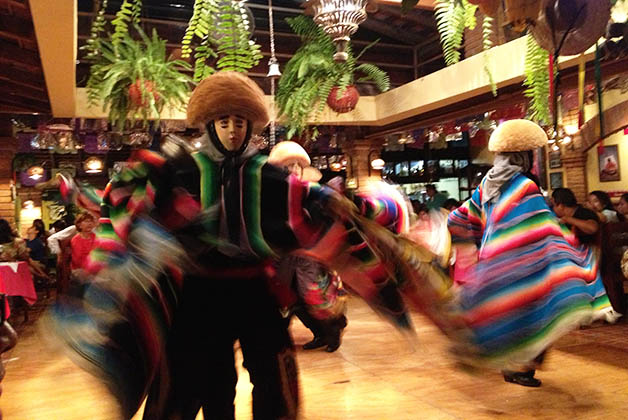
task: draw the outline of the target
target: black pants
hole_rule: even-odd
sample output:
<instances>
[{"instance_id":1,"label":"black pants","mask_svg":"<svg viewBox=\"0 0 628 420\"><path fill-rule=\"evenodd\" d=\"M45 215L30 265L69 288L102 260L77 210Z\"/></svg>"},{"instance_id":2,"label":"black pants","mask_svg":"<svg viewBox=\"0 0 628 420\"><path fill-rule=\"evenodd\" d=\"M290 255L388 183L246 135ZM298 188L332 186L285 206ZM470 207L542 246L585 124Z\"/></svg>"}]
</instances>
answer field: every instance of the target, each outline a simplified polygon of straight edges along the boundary
<instances>
[{"instance_id":1,"label":"black pants","mask_svg":"<svg viewBox=\"0 0 628 420\"><path fill-rule=\"evenodd\" d=\"M162 372L152 385L144 416L145 420L169 419L194 420L201 406L205 420L234 420L234 401L237 376L234 364L234 343L238 338L243 353L244 365L249 372L253 387L253 414L255 420L270 420L296 417L298 398L298 384L297 369L292 341L285 324L272 297L268 292L264 278L227 278L215 279L192 277L186 278L183 294L167 345L167 362Z\"/></svg>"}]
</instances>

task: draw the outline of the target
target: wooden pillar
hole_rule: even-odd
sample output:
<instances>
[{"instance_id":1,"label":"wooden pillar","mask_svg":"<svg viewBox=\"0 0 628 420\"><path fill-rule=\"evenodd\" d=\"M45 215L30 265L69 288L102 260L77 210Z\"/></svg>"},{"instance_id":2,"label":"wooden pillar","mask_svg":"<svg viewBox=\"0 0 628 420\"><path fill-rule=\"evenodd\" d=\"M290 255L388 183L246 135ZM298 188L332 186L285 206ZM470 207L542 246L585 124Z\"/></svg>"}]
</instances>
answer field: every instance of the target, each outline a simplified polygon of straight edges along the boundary
<instances>
[{"instance_id":1,"label":"wooden pillar","mask_svg":"<svg viewBox=\"0 0 628 420\"><path fill-rule=\"evenodd\" d=\"M583 203L587 200L588 194L588 189L586 175L586 168L587 154L581 149L576 149L572 150L567 150L563 151L562 160L565 169L566 187L572 190L579 203Z\"/></svg>"},{"instance_id":2,"label":"wooden pillar","mask_svg":"<svg viewBox=\"0 0 628 420\"><path fill-rule=\"evenodd\" d=\"M358 191L365 188L371 180L381 180L381 171L371 169L370 162L374 159L380 157L381 152L384 141L383 139L355 139L347 142L343 147L343 151L347 159L347 188L357 188Z\"/></svg>"},{"instance_id":3,"label":"wooden pillar","mask_svg":"<svg viewBox=\"0 0 628 420\"><path fill-rule=\"evenodd\" d=\"M10 224L15 225L15 213L14 202L12 194L12 189L14 192L13 181L12 161L17 151L17 140L13 135L12 125L9 119L1 119L0 122L0 218L6 219Z\"/></svg>"}]
</instances>

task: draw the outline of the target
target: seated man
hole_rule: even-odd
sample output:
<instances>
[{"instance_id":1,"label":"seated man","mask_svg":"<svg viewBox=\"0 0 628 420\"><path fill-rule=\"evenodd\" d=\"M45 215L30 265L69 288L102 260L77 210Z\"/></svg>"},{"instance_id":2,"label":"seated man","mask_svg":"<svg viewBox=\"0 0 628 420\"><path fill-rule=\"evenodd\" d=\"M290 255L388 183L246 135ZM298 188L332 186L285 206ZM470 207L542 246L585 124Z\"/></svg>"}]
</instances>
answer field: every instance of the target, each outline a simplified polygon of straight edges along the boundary
<instances>
[{"instance_id":1,"label":"seated man","mask_svg":"<svg viewBox=\"0 0 628 420\"><path fill-rule=\"evenodd\" d=\"M599 220L595 212L578 204L575 195L570 189L564 188L559 188L554 190L552 194L553 208L560 221L565 224L571 229L582 244L590 245L595 243L597 235L600 229Z\"/></svg>"}]
</instances>

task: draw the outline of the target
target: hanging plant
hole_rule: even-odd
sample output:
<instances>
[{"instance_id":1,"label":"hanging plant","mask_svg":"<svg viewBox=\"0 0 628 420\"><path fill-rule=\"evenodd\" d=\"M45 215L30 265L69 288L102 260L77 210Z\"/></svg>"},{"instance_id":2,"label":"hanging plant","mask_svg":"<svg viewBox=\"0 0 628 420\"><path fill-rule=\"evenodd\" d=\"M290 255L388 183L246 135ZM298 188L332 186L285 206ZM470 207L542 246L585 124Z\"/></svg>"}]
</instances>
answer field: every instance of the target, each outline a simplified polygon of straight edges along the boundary
<instances>
[{"instance_id":1,"label":"hanging plant","mask_svg":"<svg viewBox=\"0 0 628 420\"><path fill-rule=\"evenodd\" d=\"M287 138L302 134L307 126L307 121L310 116L316 119L324 109L326 103L340 111L346 112L354 108L358 98L357 91L353 85L357 82L372 82L382 92L391 88L388 74L372 64L357 64L357 61L365 51L377 42L371 43L366 47L355 57L349 45L347 61L339 63L332 60L336 49L330 38L311 18L304 16L285 19L294 32L301 37L302 44L285 66L283 74L279 80L276 98L279 111L279 117L284 119L287 127ZM318 132L314 129L312 135L315 139ZM363 75L356 80L356 74Z\"/></svg>"},{"instance_id":2,"label":"hanging plant","mask_svg":"<svg viewBox=\"0 0 628 420\"><path fill-rule=\"evenodd\" d=\"M476 25L476 21L475 14L478 7L470 3L466 0L437 0L435 7L435 16L437 23L437 28L440 35L444 58L447 65L451 65L460 61L460 49L462 45L464 31L466 27L472 31Z\"/></svg>"},{"instance_id":3,"label":"hanging plant","mask_svg":"<svg viewBox=\"0 0 628 420\"><path fill-rule=\"evenodd\" d=\"M527 87L524 92L524 95L529 98L530 103L529 107L531 112L530 118L535 121L547 124L551 123L549 101L550 86L549 79L549 63L550 55L548 51L539 46L535 39L531 35L527 35L525 63L524 71L525 77L523 84Z\"/></svg>"},{"instance_id":4,"label":"hanging plant","mask_svg":"<svg viewBox=\"0 0 628 420\"><path fill-rule=\"evenodd\" d=\"M110 122L120 131L124 130L127 119L132 123L139 118L145 123L150 119L159 120L159 114L166 105L179 110L187 101L191 79L179 71L180 68L191 69L187 63L181 60L170 60L166 55L166 41L159 38L155 30L149 38L140 28L135 26L141 40L133 40L127 32L114 44L113 40L100 40L98 59L91 65L87 88L89 101L92 106L102 102L103 110L108 109Z\"/></svg>"},{"instance_id":5,"label":"hanging plant","mask_svg":"<svg viewBox=\"0 0 628 420\"><path fill-rule=\"evenodd\" d=\"M218 70L246 72L258 64L262 58L261 47L251 40L249 17L242 1L226 0L195 0L193 14L190 20L182 41L182 58L189 58L194 52L194 80L199 81ZM197 44L193 45L195 40L199 40Z\"/></svg>"},{"instance_id":6,"label":"hanging plant","mask_svg":"<svg viewBox=\"0 0 628 420\"><path fill-rule=\"evenodd\" d=\"M115 17L111 22L114 28L114 32L111 38L113 44L117 46L128 34L128 30L129 24L133 26L140 24L140 15L142 7L142 0L124 0L122 3L120 8Z\"/></svg>"}]
</instances>

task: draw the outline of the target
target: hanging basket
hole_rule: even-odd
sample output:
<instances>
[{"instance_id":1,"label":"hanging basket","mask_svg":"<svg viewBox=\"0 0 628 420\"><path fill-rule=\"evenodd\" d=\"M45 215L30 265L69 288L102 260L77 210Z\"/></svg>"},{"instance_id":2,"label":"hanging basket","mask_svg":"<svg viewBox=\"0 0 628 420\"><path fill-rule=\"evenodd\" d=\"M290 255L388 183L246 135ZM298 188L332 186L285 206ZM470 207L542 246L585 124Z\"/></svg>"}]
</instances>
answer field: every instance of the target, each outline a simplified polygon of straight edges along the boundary
<instances>
[{"instance_id":1,"label":"hanging basket","mask_svg":"<svg viewBox=\"0 0 628 420\"><path fill-rule=\"evenodd\" d=\"M338 97L338 93L339 87L333 87L327 99L327 105L333 110L339 113L344 113L352 111L356 106L360 96L358 91L355 86L351 85L346 87L346 88L340 97Z\"/></svg>"},{"instance_id":2,"label":"hanging basket","mask_svg":"<svg viewBox=\"0 0 628 420\"><path fill-rule=\"evenodd\" d=\"M510 23L515 31L520 32L524 31L528 25L533 24L537 21L541 10L542 0L505 0L505 12L508 23Z\"/></svg>"},{"instance_id":3,"label":"hanging basket","mask_svg":"<svg viewBox=\"0 0 628 420\"><path fill-rule=\"evenodd\" d=\"M139 79L134 83L129 86L128 95L131 102L134 107L144 107L148 105L146 98L142 94L141 82ZM148 94L152 94L156 103L159 99L159 94L155 91L155 87L153 82L149 80L144 80L144 89Z\"/></svg>"}]
</instances>

